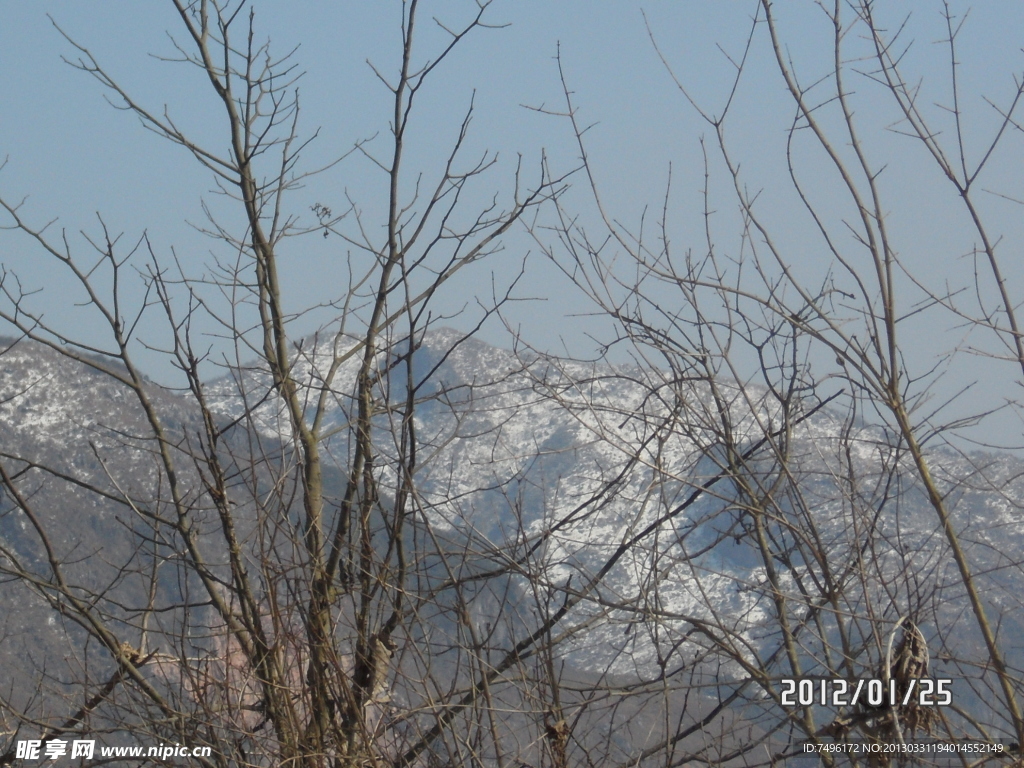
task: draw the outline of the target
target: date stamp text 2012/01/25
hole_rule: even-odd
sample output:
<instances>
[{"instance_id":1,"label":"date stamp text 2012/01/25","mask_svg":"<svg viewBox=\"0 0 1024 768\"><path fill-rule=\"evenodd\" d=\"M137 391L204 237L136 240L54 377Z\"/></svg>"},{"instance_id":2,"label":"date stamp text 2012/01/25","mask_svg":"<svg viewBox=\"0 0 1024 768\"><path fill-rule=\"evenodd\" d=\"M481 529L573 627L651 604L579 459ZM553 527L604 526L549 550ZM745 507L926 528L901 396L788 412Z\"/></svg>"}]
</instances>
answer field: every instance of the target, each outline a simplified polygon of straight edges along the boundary
<instances>
[{"instance_id":1,"label":"date stamp text 2012/01/25","mask_svg":"<svg viewBox=\"0 0 1024 768\"><path fill-rule=\"evenodd\" d=\"M905 688L898 686L896 680L866 679L849 680L840 678L824 679L780 679L780 704L787 707L819 705L837 707L864 705L874 707L892 707L913 705L924 706L948 706L953 702L950 690L952 679L936 678L910 678Z\"/></svg>"}]
</instances>

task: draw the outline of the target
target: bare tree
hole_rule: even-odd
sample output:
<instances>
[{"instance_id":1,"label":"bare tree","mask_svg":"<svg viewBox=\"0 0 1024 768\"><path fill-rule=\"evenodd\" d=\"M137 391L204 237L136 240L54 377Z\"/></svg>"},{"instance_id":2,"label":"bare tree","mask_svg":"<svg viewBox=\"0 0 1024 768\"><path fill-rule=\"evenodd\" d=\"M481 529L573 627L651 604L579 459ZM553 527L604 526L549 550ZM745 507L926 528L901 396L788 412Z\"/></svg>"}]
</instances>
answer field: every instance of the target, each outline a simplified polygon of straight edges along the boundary
<instances>
[{"instance_id":1,"label":"bare tree","mask_svg":"<svg viewBox=\"0 0 1024 768\"><path fill-rule=\"evenodd\" d=\"M461 24L437 22L444 44L424 57L416 45L420 3L402 2L400 65L374 70L392 98L387 150L362 142L351 149L378 171L388 205L376 221L354 200L318 202L310 224L293 209L294 191L307 177L293 54L274 59L246 3L172 2L180 22L176 61L198 69L217 101L222 145L203 145L131 92L79 42L73 65L97 80L112 101L209 170L234 213L209 215L205 230L218 247L200 275L144 235L128 246L102 224L82 241L33 222L23 205L1 199L11 229L78 282L109 332L102 342L50 324L37 297L5 271L0 314L15 335L2 360L32 354L56 376L79 377L94 396L82 408L124 403L69 430L63 453L28 443L0 448L0 575L14 600L55 628L39 634L41 658L0 695L8 765L19 739L94 734L113 745L141 736L209 748L204 765L492 766L778 765L813 748L824 763L884 764L918 757L879 749L928 735L941 745L1024 740L1019 704L1020 672L1012 643L1021 562L970 517L980 503L1017 515L1021 482L1011 462L967 450L957 431L992 413L1018 414L1018 402L963 411L945 373L980 350L1024 367L1012 289L977 185L997 149L1018 131L1019 90L997 109L1000 124L972 167L957 70L960 21L944 3L955 141L947 147L923 106L900 43L914 28L880 19L874 3L813 4L831 34L824 75L806 76L787 54L787 29L768 0L755 1L744 49L727 59L735 80L716 113L693 97L665 40L650 35L682 97L705 121L702 229L679 250L671 178L656 222L626 226L607 203L567 76L563 117L576 139L591 204L582 213L563 193L567 176L515 164L509 191L472 210L465 198L501 166L494 155L465 160L471 105L433 181L406 172L411 117L456 46L488 25L489 2L473 3ZM502 237L520 225L617 328L596 362L550 359L522 346L515 355L477 349L471 334L437 330L434 309L450 278L501 248ZM852 78L892 104L899 122L952 187L980 244L966 289L917 272L898 255L887 201L894 193L873 150L888 134L859 116ZM767 52L793 114L782 150L786 188L826 259L806 271L748 181L728 134L757 45ZM288 238L323 236L349 254L346 285L327 304L308 308L282 288ZM995 341L948 349L946 368L933 368L910 355L910 328L924 317ZM106 526L104 547L69 539L63 507L69 497ZM180 375L175 388L153 385L136 362L141 349L166 355ZM6 407L30 410L50 395L44 380L9 383ZM810 142L840 194L817 195L798 154ZM925 706L913 688L930 677L955 678L948 709ZM897 692L896 701L853 700L858 680ZM486 356L485 379L460 376L465 354ZM315 315L320 330L295 339L295 324ZM482 308L484 318L501 313L505 292Z\"/></svg>"},{"instance_id":2,"label":"bare tree","mask_svg":"<svg viewBox=\"0 0 1024 768\"><path fill-rule=\"evenodd\" d=\"M967 134L958 36L964 22L948 2L937 5L946 26L949 74L937 115L952 115L954 130L947 141L925 109L921 76L907 72L913 20L884 17L877 3L838 2L805 9L831 31L830 58L795 57L774 3L755 2L744 47L725 55L735 81L714 107L698 102L678 53L652 30L651 40L686 104L705 120L702 233L678 235L671 172L660 214L628 226L610 204L584 137L588 129L564 75L565 118L576 137L592 194L588 216L557 200L552 217L532 227L537 243L614 323L618 334L606 342L607 360L629 356L636 365L617 374L644 393L637 408L608 413L597 398L578 402L596 438L619 451L649 483L629 545L647 586L604 607L637 613L626 633L644 628L661 673L637 676L614 698L623 709L661 711L665 726L641 756L666 765L739 759L767 764L798 754L811 742L823 761L877 764L918 759L905 750L908 742L927 734L947 745L974 739L1006 751L1024 740L1019 704L1021 673L1008 624L1020 601L1007 586L1020 578L1020 558L1001 546L999 531L979 531L971 518L980 504L1018 515L1018 489L1000 458L970 452L960 430L997 413L1018 418L1019 402L971 403L948 382L995 345L1000 358L1018 367L1020 338L1011 283L1000 263L1002 238L993 232L979 191L985 171L1019 125L1020 75L1007 99L987 102L997 116L992 136L977 141ZM898 254L890 201L907 195L884 174L888 129L921 144L966 210L963 225L976 238L975 267L966 277L935 262L923 273ZM745 155L727 139L750 69L770 65L753 51L765 50L792 107L792 120L779 159L790 175L761 189L741 169ZM968 328L975 345L948 347L939 366L910 354L921 321L932 328ZM900 701L872 707L832 698L835 682L873 680L894 686ZM950 709L923 706L910 687L930 678L953 678ZM784 228L797 224L813 230L822 259L813 263L790 246ZM573 384L548 389L558 399L594 386L594 379L564 367ZM904 748L904 752L856 754L830 745L863 741ZM862 104L895 106L896 123L877 125ZM780 199L795 202L793 220L779 219ZM671 692L658 704L649 699L659 686ZM810 688L803 700L792 695L800 680ZM715 185L723 180L733 205ZM708 690L711 704L696 706Z\"/></svg>"},{"instance_id":3,"label":"bare tree","mask_svg":"<svg viewBox=\"0 0 1024 768\"><path fill-rule=\"evenodd\" d=\"M487 26L488 1L475 3L460 23L439 27L448 40L425 58L416 48L419 2L402 3L399 67L374 70L392 96L389 147L383 155L370 143L354 147L379 170L388 201L385 221L369 222L353 200L340 215L318 203L313 224L303 224L288 196L312 172L303 168L297 66L291 53L276 59L246 2L172 2L180 22L176 61L199 69L219 103L222 141L211 147L185 133L168 112L153 111L77 41L72 65L101 83L111 101L204 166L241 216L240 228L208 210L207 232L218 245L215 261L199 276L144 235L130 248L102 224L98 238L84 234L86 253L51 225L35 226L21 204L3 201L9 225L79 283L109 332L105 340L87 339L50 324L10 271L3 276L4 319L26 343L41 345L78 372L128 395L124 412L99 426L88 442L97 461L86 470L20 452L6 452L1 469L7 517L30 531L27 540L0 549L2 576L40 600L72 633L70 661L55 679L37 672L37 691L10 691L2 706L12 735L2 762L14 760L16 739L35 728L45 740L83 733L109 734L114 743L132 734L210 748L203 765L377 765L428 751L458 724L465 676L482 643L424 645L425 625L459 624L464 575L447 561L456 545L433 532L416 479L423 453L434 449L417 434L416 410L428 399L443 404L454 397L431 380L436 367L469 336L450 336L447 350L423 372L415 360L432 320L432 300L455 273L500 249L501 238L525 213L558 193L560 182L517 164L509 193L470 213L463 194L499 164L492 154L466 161L463 150L473 108L469 107L437 179L407 187L404 155L414 106L462 39ZM336 237L351 254L349 281L326 309L332 316L310 337L298 342L289 330L311 309L283 293L280 258L288 238L314 234ZM42 485L71 490L120 509L128 550L89 553L88 568L73 543L60 537L60 512ZM189 405L174 412L135 361L141 347L159 351L173 361ZM164 319L161 339L140 338L153 314ZM130 476L111 457L119 447L134 455ZM208 338L226 338L231 353L215 359ZM222 379L210 382L210 366L221 366ZM141 300L126 285L141 280Z\"/></svg>"}]
</instances>

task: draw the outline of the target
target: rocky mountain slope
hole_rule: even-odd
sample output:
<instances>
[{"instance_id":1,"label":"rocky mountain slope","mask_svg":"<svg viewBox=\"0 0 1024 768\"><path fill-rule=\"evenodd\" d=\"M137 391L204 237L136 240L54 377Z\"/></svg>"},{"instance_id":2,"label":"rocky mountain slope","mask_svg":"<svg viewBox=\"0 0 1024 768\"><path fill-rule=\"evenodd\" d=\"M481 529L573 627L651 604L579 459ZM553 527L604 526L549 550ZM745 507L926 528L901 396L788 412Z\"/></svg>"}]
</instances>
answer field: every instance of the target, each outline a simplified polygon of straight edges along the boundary
<instances>
[{"instance_id":1,"label":"rocky mountain slope","mask_svg":"<svg viewBox=\"0 0 1024 768\"><path fill-rule=\"evenodd\" d=\"M952 678L958 706L999 727L986 698L985 657L944 537L899 445L884 428L853 422L818 399L784 407L764 388L672 382L663 373L521 357L445 331L429 333L415 355L418 508L425 527L470 575L501 570L504 576L473 594L469 621L487 629L494 651L507 649L561 609L551 648L567 681L676 686L675 698L692 689L706 702L736 695L736 715L764 729L777 702L765 691L792 673L796 656L807 676L877 677L888 633L902 617L919 626L931 649L931 675ZM146 603L138 553L148 545L129 499L159 499L161 492L147 421L129 389L110 376L25 340L0 355L0 443L4 468L36 515L30 518L9 491L0 500L0 565L7 573L0 599L0 658L26 670L46 668L50 654L87 667L90 651L76 647L78 634L44 584L8 578L15 558L24 573L46 573L45 558L55 556L85 598L125 605ZM1012 669L1024 668L1022 640L1024 466L1015 457L935 451L931 457ZM204 393L236 457L261 455L269 466L287 456L291 432L265 372L257 365L209 381ZM346 476L355 356L335 377L324 427L329 495L340 497ZM179 448L185 475L201 421L189 396L153 386L150 393ZM314 338L301 344L296 370L311 408L331 359ZM391 483L387 436L396 429L393 412L378 419L382 487ZM609 736L625 760L649 739L626 730ZM381 355L381 389L401 402L405 386ZM159 582L162 598L173 604L188 587L170 574ZM801 645L786 661L786 632ZM441 622L434 629L442 635L457 631Z\"/></svg>"}]
</instances>

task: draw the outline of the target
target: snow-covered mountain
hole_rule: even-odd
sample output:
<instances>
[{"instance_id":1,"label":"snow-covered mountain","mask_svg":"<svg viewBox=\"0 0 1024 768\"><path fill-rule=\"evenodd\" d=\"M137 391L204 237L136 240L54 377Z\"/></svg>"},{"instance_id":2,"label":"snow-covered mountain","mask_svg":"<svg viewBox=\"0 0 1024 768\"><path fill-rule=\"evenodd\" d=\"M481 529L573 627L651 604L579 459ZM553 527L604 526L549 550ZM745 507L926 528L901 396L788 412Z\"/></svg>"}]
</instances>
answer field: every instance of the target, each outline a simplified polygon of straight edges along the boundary
<instances>
[{"instance_id":1,"label":"snow-covered mountain","mask_svg":"<svg viewBox=\"0 0 1024 768\"><path fill-rule=\"evenodd\" d=\"M851 421L820 392L784 405L765 387L673 380L663 371L611 367L519 356L442 329L428 334L414 355L417 503L424 525L479 573L502 569L504 598L477 596L470 620L493 629L507 610L517 615L490 637L496 653L556 614L554 653L578 680L685 681L712 699L739 692L743 711L773 706L765 681L794 676L795 660L807 676L878 677L886 636L900 618L915 621L930 642L933 676L955 678L959 704L987 720L985 654L948 543L900 445L885 428ZM0 443L5 469L31 503L69 575L88 588L139 591L131 578L141 542L127 499L160 497L148 423L131 390L113 377L25 340L0 355ZM930 457L1010 668L1024 669L1021 597L1024 593L1024 466L1016 457L935 450ZM254 363L208 382L203 392L229 442L254 444L275 462L287 453L291 429L266 371ZM26 652L55 653L65 639L46 635L61 616L17 582L0 594L8 633L0 645L4 659ZM357 353L332 374L322 428L330 496L340 496L347 472ZM203 484L185 459L198 445L199 412L189 394L148 387L198 496ZM0 508L0 554L42 574L44 553L35 525L7 492ZM335 355L352 351L355 341L308 339L297 347L295 371L312 415ZM383 411L377 421L382 486L394 480L388 469L398 413ZM406 385L386 353L378 359L381 391L401 403ZM787 636L799 646L787 656Z\"/></svg>"},{"instance_id":2,"label":"snow-covered mountain","mask_svg":"<svg viewBox=\"0 0 1024 768\"><path fill-rule=\"evenodd\" d=\"M422 383L416 421L421 454L416 483L432 526L478 540L481 548L511 546L521 537L545 538L544 569L551 584L586 584L619 548L653 525L648 537L638 539L602 582L605 603L641 604L652 570L657 573L660 611L696 619L730 616L756 634L757 625L773 621L763 595L767 576L764 558L749 546L750 528L735 482L730 478L720 412L706 383L687 384L683 392L661 372L523 357L444 330L428 334L417 354L415 370ZM766 389L722 382L716 394L726 399L734 449L746 456L747 486L771 496L769 510L783 527L808 527L828 560L844 563L870 544L876 578L923 579L909 590L933 590L953 615L962 613L942 531L897 440L882 427L849 422L836 410L809 400L788 416L785 472L775 454L782 439L764 440L782 427L782 408ZM932 454L933 472L946 489L948 502L995 611L1010 620L1023 575L1016 565L1024 551L1024 527L1019 524L1024 488L1019 461L1010 455L962 454L940 449ZM334 455L345 456L357 359L353 356L336 375L324 430ZM238 419L245 409L239 389L254 403L270 388L269 376L256 368L239 379L222 378L210 384L210 398L222 418ZM307 401L311 408L331 357L310 339L298 360L295 378L309 383ZM289 431L281 404L272 398L256 407L255 423L274 440ZM792 578L813 577L815 565L791 562ZM592 637L623 632L611 619L588 633ZM786 558L784 542L775 541L776 556ZM381 420L382 433L394 425Z\"/></svg>"}]
</instances>

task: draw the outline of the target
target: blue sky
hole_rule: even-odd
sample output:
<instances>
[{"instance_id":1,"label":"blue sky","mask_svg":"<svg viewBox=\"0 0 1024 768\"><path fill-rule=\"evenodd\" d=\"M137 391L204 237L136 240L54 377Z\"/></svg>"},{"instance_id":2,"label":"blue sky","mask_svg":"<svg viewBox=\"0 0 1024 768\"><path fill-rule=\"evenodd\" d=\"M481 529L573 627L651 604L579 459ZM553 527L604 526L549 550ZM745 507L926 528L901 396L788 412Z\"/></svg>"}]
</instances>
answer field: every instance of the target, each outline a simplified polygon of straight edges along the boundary
<instances>
[{"instance_id":1,"label":"blue sky","mask_svg":"<svg viewBox=\"0 0 1024 768\"><path fill-rule=\"evenodd\" d=\"M728 59L741 53L756 4L748 1L496 0L487 18L507 28L479 31L447 62L423 96L409 152L410 170L435 171L471 98L476 105L468 152L496 151L502 160L489 180L494 191L506 190L516 156L535 169L543 150L556 170L573 167L578 154L565 121L530 110L527 106L563 107L555 55L558 50L583 123L592 124L587 143L603 198L618 220L635 223L646 208L660 209L672 163L672 240L680 250L703 245L701 137L712 138L711 131L676 89L649 40L648 23L673 69L700 103L718 111L732 73ZM60 60L75 55L47 14L150 108L168 111L202 139L223 146L219 107L194 71L153 58L174 53L167 33L182 35L170 3L116 0L88 3L66 1L4 4L0 31L0 153L8 162L0 177L0 194L10 201L27 197L23 212L36 225L56 218L71 233L96 230L96 211L128 242L145 231L164 258L173 251L197 272L215 246L187 224L202 221L201 202L211 200L211 179L182 149L169 145L105 102L101 86ZM374 147L385 148L390 107L387 93L366 64L367 58L387 73L398 67L400 4L392 2L310 2L256 2L258 35L269 36L278 54L293 48L303 76L301 133L320 132L307 154L308 168L344 153L354 142L379 134ZM897 117L882 91L865 78L855 85L862 134L873 162L886 167L880 183L888 198L897 245L910 270L932 284L970 284L973 231L918 143L889 131ZM785 135L793 114L763 30L759 31L726 134L751 189L764 189L762 208L795 265L818 277L829 265L784 180ZM588 334L607 334L608 321L584 317L593 309L538 253L525 231L510 235L505 251L451 285L445 308L471 307L454 325L471 323L475 298L510 280L530 251L527 276L518 294L537 299L510 307L507 318L539 349L588 354ZM972 8L959 41L969 156L979 153L999 120L983 96L1004 104L1023 68L1024 4L992 0ZM909 13L915 43L906 57L907 72L922 79L922 104L937 126L951 132L946 51L939 2L917 0L887 4L894 26ZM1019 131L993 161L982 182L992 192L984 199L1016 296L1023 291L1021 206L999 196L1023 200ZM26 288L43 288L47 317L88 335L95 321L74 303L77 296L23 237L1 232L0 262L17 272ZM336 240L311 237L290 243L286 288L297 303L323 300L343 281L343 250ZM317 201L340 210L348 193L370 211L383 200L384 180L363 160L350 158L314 180L293 196L293 211L313 221L308 207ZM814 2L777 3L788 52L806 83L829 72L829 30ZM962 342L963 332L953 317L931 315L904 337L909 362L923 371ZM1004 365L977 360L947 375L950 392L975 380L984 402L1017 397L1016 375ZM844 200L810 144L797 159L824 207L842 217ZM473 4L441 0L423 4L421 49L426 56L442 39L430 23L431 14L454 24ZM714 168L722 248L739 248L733 201L718 165ZM1020 437L1020 423L1004 419L985 427L985 434L1009 443ZM584 219L593 216L582 184L572 194ZM490 342L508 344L508 336L496 322L483 333ZM953 2L950 7L961 15L969 5Z\"/></svg>"}]
</instances>

